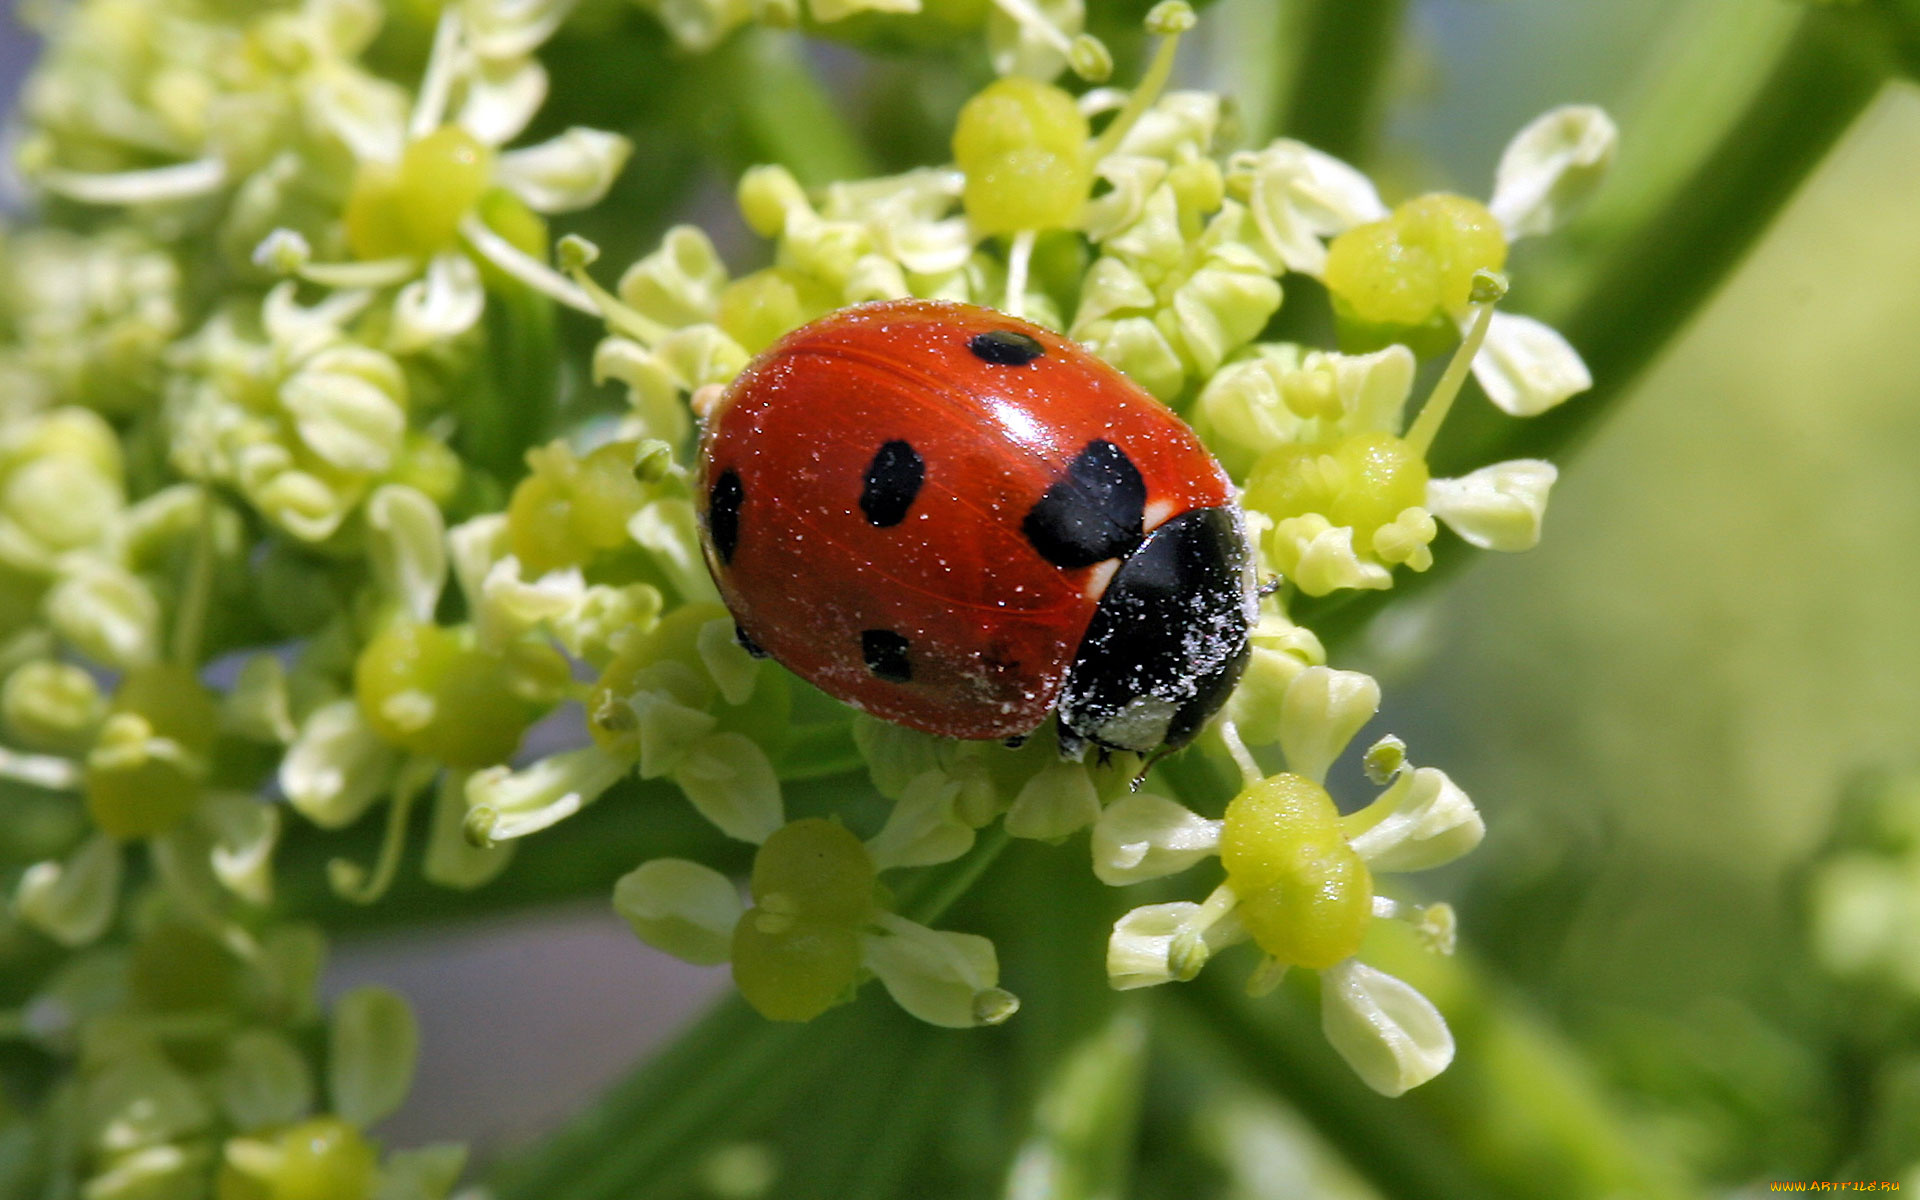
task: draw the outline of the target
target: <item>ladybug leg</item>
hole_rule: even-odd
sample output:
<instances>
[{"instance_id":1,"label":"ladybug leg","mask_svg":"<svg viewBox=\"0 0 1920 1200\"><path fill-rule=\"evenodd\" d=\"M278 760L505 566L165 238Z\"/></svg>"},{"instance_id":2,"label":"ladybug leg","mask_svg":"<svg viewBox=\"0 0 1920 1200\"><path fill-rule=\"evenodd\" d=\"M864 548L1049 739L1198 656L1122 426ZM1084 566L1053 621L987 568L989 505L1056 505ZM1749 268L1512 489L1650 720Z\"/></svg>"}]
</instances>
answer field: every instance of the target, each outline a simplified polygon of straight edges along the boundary
<instances>
[{"instance_id":1,"label":"ladybug leg","mask_svg":"<svg viewBox=\"0 0 1920 1200\"><path fill-rule=\"evenodd\" d=\"M1261 581L1258 586L1257 593L1259 597L1264 598L1275 594L1280 591L1283 585L1283 578L1277 574L1273 574Z\"/></svg>"},{"instance_id":2,"label":"ladybug leg","mask_svg":"<svg viewBox=\"0 0 1920 1200\"><path fill-rule=\"evenodd\" d=\"M769 657L768 652L761 647L751 639L740 625L736 621L734 633L737 642L752 658L763 659Z\"/></svg>"},{"instance_id":3,"label":"ladybug leg","mask_svg":"<svg viewBox=\"0 0 1920 1200\"><path fill-rule=\"evenodd\" d=\"M1058 720L1056 715L1057 732L1060 758L1064 760L1078 762L1083 760L1089 739L1069 728L1065 722Z\"/></svg>"}]
</instances>

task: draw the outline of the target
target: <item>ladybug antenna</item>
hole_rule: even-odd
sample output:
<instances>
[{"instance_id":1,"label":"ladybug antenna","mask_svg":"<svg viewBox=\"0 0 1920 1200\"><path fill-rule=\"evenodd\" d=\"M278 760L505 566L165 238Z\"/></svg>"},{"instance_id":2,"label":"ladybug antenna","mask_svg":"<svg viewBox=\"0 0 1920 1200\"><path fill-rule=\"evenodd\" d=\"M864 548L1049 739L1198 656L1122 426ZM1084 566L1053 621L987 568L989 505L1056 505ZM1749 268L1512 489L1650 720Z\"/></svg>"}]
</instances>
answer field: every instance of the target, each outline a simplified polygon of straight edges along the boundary
<instances>
[{"instance_id":1,"label":"ladybug antenna","mask_svg":"<svg viewBox=\"0 0 1920 1200\"><path fill-rule=\"evenodd\" d=\"M1170 748L1163 748L1151 755L1143 758L1140 768L1129 783L1129 790L1133 793L1139 793L1147 777L1157 764L1173 752Z\"/></svg>"},{"instance_id":2,"label":"ladybug antenna","mask_svg":"<svg viewBox=\"0 0 1920 1200\"><path fill-rule=\"evenodd\" d=\"M599 258L599 248L592 242L574 233L562 238L555 249L560 267L589 299L610 332L652 347L668 335L667 328L647 317L602 287L588 274L587 268Z\"/></svg>"}]
</instances>

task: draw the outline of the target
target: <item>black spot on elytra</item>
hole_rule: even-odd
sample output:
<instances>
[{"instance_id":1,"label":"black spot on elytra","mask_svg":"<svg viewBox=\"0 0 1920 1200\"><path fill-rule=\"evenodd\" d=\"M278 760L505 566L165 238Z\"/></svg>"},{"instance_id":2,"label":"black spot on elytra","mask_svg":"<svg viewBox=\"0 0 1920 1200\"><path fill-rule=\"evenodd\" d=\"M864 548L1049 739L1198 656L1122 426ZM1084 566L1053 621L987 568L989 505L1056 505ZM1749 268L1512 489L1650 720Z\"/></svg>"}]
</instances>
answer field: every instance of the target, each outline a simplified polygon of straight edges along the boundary
<instances>
[{"instance_id":1,"label":"black spot on elytra","mask_svg":"<svg viewBox=\"0 0 1920 1200\"><path fill-rule=\"evenodd\" d=\"M909 643L906 638L891 630L870 629L862 632L861 637L863 656L866 666L875 677L890 683L906 683L913 677L908 656Z\"/></svg>"},{"instance_id":2,"label":"black spot on elytra","mask_svg":"<svg viewBox=\"0 0 1920 1200\"><path fill-rule=\"evenodd\" d=\"M731 467L716 476L710 491L707 518L708 533L723 565L729 565L738 544L741 508L745 499L743 487L737 474Z\"/></svg>"},{"instance_id":3,"label":"black spot on elytra","mask_svg":"<svg viewBox=\"0 0 1920 1200\"><path fill-rule=\"evenodd\" d=\"M869 523L877 527L887 527L899 524L907 515L918 494L924 480L925 470L923 460L908 442L894 439L883 444L868 466L859 503Z\"/></svg>"},{"instance_id":4,"label":"black spot on elytra","mask_svg":"<svg viewBox=\"0 0 1920 1200\"><path fill-rule=\"evenodd\" d=\"M968 342L969 350L977 357L990 364L998 366L1023 366L1044 355L1045 349L1038 340L1027 334L1014 330L995 330L974 335Z\"/></svg>"},{"instance_id":5,"label":"black spot on elytra","mask_svg":"<svg viewBox=\"0 0 1920 1200\"><path fill-rule=\"evenodd\" d=\"M768 657L768 652L758 645L736 621L734 629L736 641L751 657L758 659Z\"/></svg>"},{"instance_id":6,"label":"black spot on elytra","mask_svg":"<svg viewBox=\"0 0 1920 1200\"><path fill-rule=\"evenodd\" d=\"M1142 476L1123 450L1106 440L1091 441L1070 463L1065 477L1051 485L1025 517L1021 529L1034 548L1051 563L1066 569L1080 568L1129 553L1142 541L1146 488Z\"/></svg>"}]
</instances>

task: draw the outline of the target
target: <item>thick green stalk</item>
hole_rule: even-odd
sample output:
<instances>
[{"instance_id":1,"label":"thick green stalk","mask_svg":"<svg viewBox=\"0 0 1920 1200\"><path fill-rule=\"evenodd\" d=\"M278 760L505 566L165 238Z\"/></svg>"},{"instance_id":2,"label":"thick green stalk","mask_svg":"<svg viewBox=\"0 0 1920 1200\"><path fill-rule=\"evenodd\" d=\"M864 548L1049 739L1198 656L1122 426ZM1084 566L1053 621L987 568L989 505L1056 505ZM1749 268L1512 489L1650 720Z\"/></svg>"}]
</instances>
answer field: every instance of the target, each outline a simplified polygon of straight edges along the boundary
<instances>
[{"instance_id":1,"label":"thick green stalk","mask_svg":"<svg viewBox=\"0 0 1920 1200\"><path fill-rule=\"evenodd\" d=\"M1594 390L1540 416L1518 423L1477 404L1457 414L1437 447L1435 473L1444 474L1514 457L1541 457L1563 462L1597 429L1605 416L1630 393L1640 374L1737 267L1806 177L1815 169L1887 78L1890 65L1879 21L1867 13L1815 11L1804 16L1763 86L1677 193L1677 201L1594 253L1609 265L1558 327L1586 359L1596 383ZM1343 592L1320 602L1302 602L1294 615L1331 641L1353 634L1384 606L1450 577L1477 554L1450 536L1438 544L1434 569L1419 575L1401 574L1391 592Z\"/></svg>"},{"instance_id":2,"label":"thick green stalk","mask_svg":"<svg viewBox=\"0 0 1920 1200\"><path fill-rule=\"evenodd\" d=\"M1441 1002L1460 1047L1459 1058L1438 1079L1392 1100L1369 1091L1330 1047L1315 1020L1309 979L1291 980L1286 999L1246 997L1235 972L1215 969L1172 996L1176 1013L1214 1042L1217 1057L1286 1101L1388 1200L1592 1200L1629 1195L1648 1200L1676 1200L1690 1193L1678 1169L1621 1123L1575 1053L1465 959L1421 962L1387 962Z\"/></svg>"},{"instance_id":3,"label":"thick green stalk","mask_svg":"<svg viewBox=\"0 0 1920 1200\"><path fill-rule=\"evenodd\" d=\"M1384 105L1383 84L1393 66L1406 0L1313 0L1300 26L1303 36L1292 92L1280 116L1283 132L1346 161L1364 163L1373 147ZM1288 14L1276 6L1276 19L1287 19Z\"/></svg>"}]
</instances>

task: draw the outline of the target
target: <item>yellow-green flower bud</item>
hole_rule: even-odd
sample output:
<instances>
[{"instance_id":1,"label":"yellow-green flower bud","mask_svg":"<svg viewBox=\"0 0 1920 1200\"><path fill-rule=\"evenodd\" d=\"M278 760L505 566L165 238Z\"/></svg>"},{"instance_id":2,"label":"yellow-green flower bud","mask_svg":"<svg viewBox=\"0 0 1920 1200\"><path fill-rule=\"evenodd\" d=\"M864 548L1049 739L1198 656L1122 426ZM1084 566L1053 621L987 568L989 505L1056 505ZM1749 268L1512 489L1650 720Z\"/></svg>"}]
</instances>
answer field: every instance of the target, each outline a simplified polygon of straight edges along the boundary
<instances>
[{"instance_id":1,"label":"yellow-green flower bud","mask_svg":"<svg viewBox=\"0 0 1920 1200\"><path fill-rule=\"evenodd\" d=\"M270 1140L234 1139L226 1144L225 1160L215 1183L215 1200L364 1200L371 1195L378 1176L376 1151L353 1125L336 1117L317 1117L286 1129Z\"/></svg>"},{"instance_id":2,"label":"yellow-green flower bud","mask_svg":"<svg viewBox=\"0 0 1920 1200\"><path fill-rule=\"evenodd\" d=\"M91 674L77 666L48 660L35 660L23 664L10 674L0 692L0 715L4 716L8 731L24 745L32 749L72 753L84 750L107 713L107 704Z\"/></svg>"},{"instance_id":3,"label":"yellow-green flower bud","mask_svg":"<svg viewBox=\"0 0 1920 1200\"><path fill-rule=\"evenodd\" d=\"M637 442L616 440L577 458L562 441L529 450L526 458L533 471L516 487L507 509L510 546L530 577L585 562L597 552L627 543L627 523L646 498L634 472Z\"/></svg>"},{"instance_id":4,"label":"yellow-green flower bud","mask_svg":"<svg viewBox=\"0 0 1920 1200\"><path fill-rule=\"evenodd\" d=\"M496 653L479 646L471 628L445 628L433 625L399 624L388 629L366 644L354 666L355 694L370 726L386 741L416 753L428 755L453 766L476 767L503 761L513 753L525 728L561 695L569 676L565 660L545 641L519 640Z\"/></svg>"},{"instance_id":5,"label":"yellow-green flower bud","mask_svg":"<svg viewBox=\"0 0 1920 1200\"><path fill-rule=\"evenodd\" d=\"M1404 202L1387 219L1353 227L1335 238L1329 248L1323 277L1344 325L1386 327L1383 336L1364 335L1357 340L1387 342L1395 339L1390 332L1447 323L1467 312L1474 272L1485 269L1497 271L1504 266L1508 245L1499 223L1481 203L1459 196L1437 192Z\"/></svg>"},{"instance_id":6,"label":"yellow-green flower bud","mask_svg":"<svg viewBox=\"0 0 1920 1200\"><path fill-rule=\"evenodd\" d=\"M821 818L808 818L791 822L769 836L756 855L749 887L756 903L763 911L831 924L852 926L863 920L874 908L875 867L865 844L838 822Z\"/></svg>"},{"instance_id":7,"label":"yellow-green flower bud","mask_svg":"<svg viewBox=\"0 0 1920 1200\"><path fill-rule=\"evenodd\" d=\"M754 908L748 911L735 928L731 952L732 974L736 986L748 1003L769 1020L806 1022L851 996L861 962L859 935L849 926L799 919Z\"/></svg>"},{"instance_id":8,"label":"yellow-green flower bud","mask_svg":"<svg viewBox=\"0 0 1920 1200\"><path fill-rule=\"evenodd\" d=\"M1426 504L1429 472L1424 458L1402 439L1382 432L1357 433L1330 445L1284 445L1261 457L1249 476L1245 503L1277 521L1313 514L1324 516L1331 525L1352 527L1354 549L1364 555L1373 550L1375 533L1397 521L1405 510Z\"/></svg>"},{"instance_id":9,"label":"yellow-green flower bud","mask_svg":"<svg viewBox=\"0 0 1920 1200\"><path fill-rule=\"evenodd\" d=\"M1224 816L1220 845L1221 859L1238 900L1237 915L1257 944L1279 961L1314 968L1328 967L1356 953L1372 916L1372 882L1367 866L1341 835L1338 812L1324 788L1302 776L1283 772L1260 781L1234 797Z\"/></svg>"},{"instance_id":10,"label":"yellow-green flower bud","mask_svg":"<svg viewBox=\"0 0 1920 1200\"><path fill-rule=\"evenodd\" d=\"M451 246L460 220L473 209L486 191L494 169L491 149L457 126L449 124L409 144L396 164L363 160L355 175L344 213L348 245L359 258L425 257Z\"/></svg>"},{"instance_id":11,"label":"yellow-green flower bud","mask_svg":"<svg viewBox=\"0 0 1920 1200\"><path fill-rule=\"evenodd\" d=\"M773 267L744 276L728 284L720 294L715 320L719 327L750 353L758 353L786 333L822 315L838 306L831 291L814 278L790 269Z\"/></svg>"},{"instance_id":12,"label":"yellow-green flower bud","mask_svg":"<svg viewBox=\"0 0 1920 1200\"><path fill-rule=\"evenodd\" d=\"M983 235L1077 226L1092 182L1088 124L1069 93L1025 77L1011 77L996 81L969 100L959 114L952 144L955 160L967 177L962 201L972 225Z\"/></svg>"}]
</instances>

